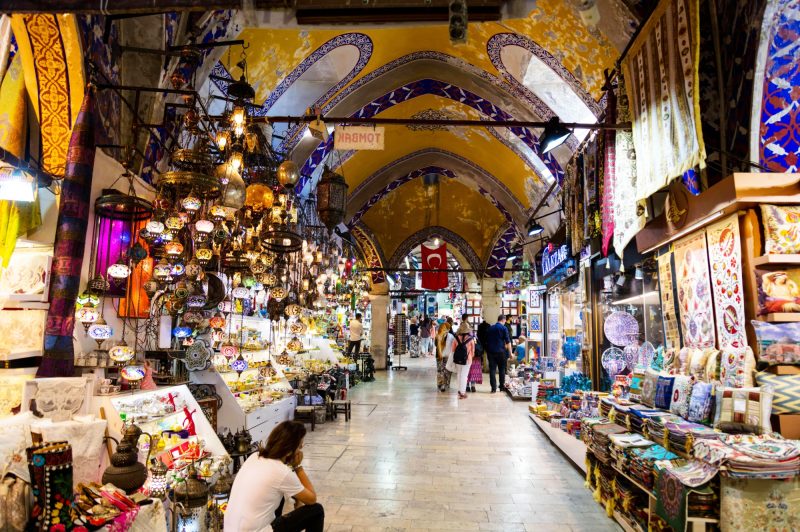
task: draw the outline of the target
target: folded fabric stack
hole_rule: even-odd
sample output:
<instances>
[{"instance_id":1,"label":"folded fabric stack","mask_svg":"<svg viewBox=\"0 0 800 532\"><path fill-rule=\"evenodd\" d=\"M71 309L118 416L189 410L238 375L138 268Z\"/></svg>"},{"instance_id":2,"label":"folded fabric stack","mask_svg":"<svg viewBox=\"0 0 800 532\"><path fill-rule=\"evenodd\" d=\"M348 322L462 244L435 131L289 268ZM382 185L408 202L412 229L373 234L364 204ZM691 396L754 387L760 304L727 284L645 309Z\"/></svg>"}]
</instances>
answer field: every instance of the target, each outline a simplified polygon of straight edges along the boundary
<instances>
[{"instance_id":1,"label":"folded fabric stack","mask_svg":"<svg viewBox=\"0 0 800 532\"><path fill-rule=\"evenodd\" d=\"M718 439L699 439L694 442L693 449L695 457L708 463L723 468L721 474L735 478L784 479L796 477L800 472L800 443L794 440L786 440L776 434L768 435L739 435L721 434Z\"/></svg>"},{"instance_id":2,"label":"folded fabric stack","mask_svg":"<svg viewBox=\"0 0 800 532\"><path fill-rule=\"evenodd\" d=\"M647 512L648 504L647 496L640 490L631 485L627 480L618 475L614 485L616 495L615 502L616 509L626 517L629 522L633 522L639 530L647 530L648 516Z\"/></svg>"},{"instance_id":3,"label":"folded fabric stack","mask_svg":"<svg viewBox=\"0 0 800 532\"><path fill-rule=\"evenodd\" d=\"M630 450L629 455L630 460L627 466L626 470L628 474L639 481L648 489L652 489L654 485L654 474L655 462L662 460L674 460L680 458L657 443L651 446L643 448L634 448Z\"/></svg>"},{"instance_id":4,"label":"folded fabric stack","mask_svg":"<svg viewBox=\"0 0 800 532\"><path fill-rule=\"evenodd\" d=\"M613 408L614 403L613 402L613 398L607 397L600 401L599 407L598 407L600 415L607 418Z\"/></svg>"},{"instance_id":5,"label":"folded fabric stack","mask_svg":"<svg viewBox=\"0 0 800 532\"><path fill-rule=\"evenodd\" d=\"M611 458L609 446L610 444L610 435L615 434L622 434L628 432L626 428L613 423L601 423L590 426L589 431L591 432L589 445L598 458L605 463L608 463Z\"/></svg>"},{"instance_id":6,"label":"folded fabric stack","mask_svg":"<svg viewBox=\"0 0 800 532\"><path fill-rule=\"evenodd\" d=\"M647 433L650 438L651 439L665 446L669 444L668 439L664 436L669 434L665 429L665 423L675 423L683 421L682 418L672 414L662 412L661 415L650 417L647 426Z\"/></svg>"},{"instance_id":7,"label":"folded fabric stack","mask_svg":"<svg viewBox=\"0 0 800 532\"><path fill-rule=\"evenodd\" d=\"M623 433L621 434L613 434L609 436L610 444L609 453L613 462L618 469L623 470L627 465L629 458L628 453L629 449L649 447L655 443L636 433Z\"/></svg>"},{"instance_id":8,"label":"folded fabric stack","mask_svg":"<svg viewBox=\"0 0 800 532\"><path fill-rule=\"evenodd\" d=\"M716 490L709 486L697 489L690 491L688 499L688 516L695 517L713 519L718 519L720 502Z\"/></svg>"},{"instance_id":9,"label":"folded fabric stack","mask_svg":"<svg viewBox=\"0 0 800 532\"><path fill-rule=\"evenodd\" d=\"M686 421L681 419L678 421L668 421L664 422L664 429L668 435L669 448L678 452L690 455L692 443L695 439L710 438L717 438L721 433L704 425Z\"/></svg>"}]
</instances>

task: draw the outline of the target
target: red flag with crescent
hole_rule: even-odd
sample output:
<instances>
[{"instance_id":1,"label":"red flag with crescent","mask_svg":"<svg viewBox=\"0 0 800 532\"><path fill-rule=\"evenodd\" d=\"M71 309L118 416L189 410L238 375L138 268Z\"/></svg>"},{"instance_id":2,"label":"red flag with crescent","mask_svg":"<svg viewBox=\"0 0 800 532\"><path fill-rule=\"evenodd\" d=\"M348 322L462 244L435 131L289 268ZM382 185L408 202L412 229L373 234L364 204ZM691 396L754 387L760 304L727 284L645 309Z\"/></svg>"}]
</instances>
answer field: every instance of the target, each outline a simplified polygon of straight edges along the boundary
<instances>
[{"instance_id":1,"label":"red flag with crescent","mask_svg":"<svg viewBox=\"0 0 800 532\"><path fill-rule=\"evenodd\" d=\"M421 277L421 285L423 289L434 290L441 290L447 288L449 284L447 268L448 269L446 248L446 244L442 243L440 247L433 249L422 244L421 249L422 267L423 271ZM440 271L426 271L428 270L442 270Z\"/></svg>"}]
</instances>

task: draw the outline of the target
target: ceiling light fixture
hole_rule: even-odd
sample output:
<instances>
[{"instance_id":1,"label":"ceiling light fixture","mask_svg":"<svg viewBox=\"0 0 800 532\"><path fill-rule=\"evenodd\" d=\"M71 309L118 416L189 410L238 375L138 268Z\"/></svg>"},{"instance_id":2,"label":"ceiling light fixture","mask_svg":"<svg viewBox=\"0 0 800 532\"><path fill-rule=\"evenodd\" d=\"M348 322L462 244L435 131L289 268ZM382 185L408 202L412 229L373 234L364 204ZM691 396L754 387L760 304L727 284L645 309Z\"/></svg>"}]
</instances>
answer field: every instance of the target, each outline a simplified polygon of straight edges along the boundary
<instances>
[{"instance_id":1,"label":"ceiling light fixture","mask_svg":"<svg viewBox=\"0 0 800 532\"><path fill-rule=\"evenodd\" d=\"M540 138L540 145L541 153L545 154L551 151L565 142L572 132L561 124L558 117L553 117L547 123Z\"/></svg>"},{"instance_id":2,"label":"ceiling light fixture","mask_svg":"<svg viewBox=\"0 0 800 532\"><path fill-rule=\"evenodd\" d=\"M527 231L528 236L536 236L544 232L544 227L539 223L533 220L528 224L528 233Z\"/></svg>"}]
</instances>

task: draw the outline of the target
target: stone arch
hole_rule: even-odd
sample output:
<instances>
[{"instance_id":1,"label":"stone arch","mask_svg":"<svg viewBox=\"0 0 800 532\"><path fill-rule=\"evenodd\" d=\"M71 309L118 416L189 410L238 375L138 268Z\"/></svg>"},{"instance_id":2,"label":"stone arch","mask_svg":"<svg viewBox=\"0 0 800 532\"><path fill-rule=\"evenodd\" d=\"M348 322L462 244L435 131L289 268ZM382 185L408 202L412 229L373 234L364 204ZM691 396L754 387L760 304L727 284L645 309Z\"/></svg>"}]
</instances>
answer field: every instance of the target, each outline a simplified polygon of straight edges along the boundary
<instances>
[{"instance_id":1,"label":"stone arch","mask_svg":"<svg viewBox=\"0 0 800 532\"><path fill-rule=\"evenodd\" d=\"M350 230L358 247L362 253L365 262L368 268L383 268L386 263L385 257L382 250L375 237L367 227L363 224L359 223L351 227ZM386 282L386 278L385 271L372 271L370 277L373 285Z\"/></svg>"},{"instance_id":2,"label":"stone arch","mask_svg":"<svg viewBox=\"0 0 800 532\"><path fill-rule=\"evenodd\" d=\"M435 236L439 236L443 240L454 246L456 251L465 259L471 269L478 271L482 271L482 265L478 255L467 241L460 236L446 228L439 226L430 226L421 230L410 236L398 246L389 261L389 268L393 269L399 267L404 257L415 247Z\"/></svg>"}]
</instances>

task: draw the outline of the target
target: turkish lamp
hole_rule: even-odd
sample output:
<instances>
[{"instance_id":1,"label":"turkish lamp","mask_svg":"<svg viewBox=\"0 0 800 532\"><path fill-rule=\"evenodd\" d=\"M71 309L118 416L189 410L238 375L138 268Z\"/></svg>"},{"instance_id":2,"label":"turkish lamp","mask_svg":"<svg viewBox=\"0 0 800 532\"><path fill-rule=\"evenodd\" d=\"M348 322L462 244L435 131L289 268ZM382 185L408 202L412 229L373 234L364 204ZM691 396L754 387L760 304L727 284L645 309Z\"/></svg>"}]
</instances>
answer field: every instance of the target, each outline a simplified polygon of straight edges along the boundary
<instances>
[{"instance_id":1,"label":"turkish lamp","mask_svg":"<svg viewBox=\"0 0 800 532\"><path fill-rule=\"evenodd\" d=\"M234 358L239 354L239 350L236 346L229 342L224 342L220 347L220 354L226 358L230 360Z\"/></svg>"},{"instance_id":2,"label":"turkish lamp","mask_svg":"<svg viewBox=\"0 0 800 532\"><path fill-rule=\"evenodd\" d=\"M242 166L243 162L243 154L239 151L232 151L226 166L230 168L230 170L237 173ZM227 170L221 177L222 184L227 184L230 178L227 174Z\"/></svg>"},{"instance_id":3,"label":"turkish lamp","mask_svg":"<svg viewBox=\"0 0 800 532\"><path fill-rule=\"evenodd\" d=\"M297 184L300 176L300 170L297 164L291 160L286 160L278 167L277 176L278 182L287 189L292 188Z\"/></svg>"},{"instance_id":4,"label":"turkish lamp","mask_svg":"<svg viewBox=\"0 0 800 532\"><path fill-rule=\"evenodd\" d=\"M215 141L220 151L224 151L228 144L228 133L225 131L219 131L216 135Z\"/></svg>"},{"instance_id":5,"label":"turkish lamp","mask_svg":"<svg viewBox=\"0 0 800 532\"><path fill-rule=\"evenodd\" d=\"M234 126L243 126L245 121L245 110L243 106L235 106L232 112L231 117L231 121Z\"/></svg>"},{"instance_id":6,"label":"turkish lamp","mask_svg":"<svg viewBox=\"0 0 800 532\"><path fill-rule=\"evenodd\" d=\"M161 282L167 282L171 281L172 277L172 266L167 262L165 258L162 258L156 265L153 270L153 277L157 280Z\"/></svg>"},{"instance_id":7,"label":"turkish lamp","mask_svg":"<svg viewBox=\"0 0 800 532\"><path fill-rule=\"evenodd\" d=\"M106 322L102 316L96 320L97 321L90 326L88 330L88 336L97 342L98 348L99 349L104 341L110 338L113 333L113 329Z\"/></svg>"},{"instance_id":8,"label":"turkish lamp","mask_svg":"<svg viewBox=\"0 0 800 532\"><path fill-rule=\"evenodd\" d=\"M150 496L163 500L166 498L168 484L167 477L168 469L164 462L153 457L150 462L148 488Z\"/></svg>"},{"instance_id":9,"label":"turkish lamp","mask_svg":"<svg viewBox=\"0 0 800 532\"><path fill-rule=\"evenodd\" d=\"M182 339L188 338L192 333L192 328L185 326L180 326L173 329L172 333L175 338Z\"/></svg>"},{"instance_id":10,"label":"turkish lamp","mask_svg":"<svg viewBox=\"0 0 800 532\"><path fill-rule=\"evenodd\" d=\"M173 241L166 244L165 249L167 255L174 256L178 256L182 254L184 250L183 245L177 241Z\"/></svg>"},{"instance_id":11,"label":"turkish lamp","mask_svg":"<svg viewBox=\"0 0 800 532\"><path fill-rule=\"evenodd\" d=\"M94 323L100 318L100 314L98 309L94 306L87 305L77 310L75 316L78 321L83 325L85 332L89 333L88 332L89 327Z\"/></svg>"},{"instance_id":12,"label":"turkish lamp","mask_svg":"<svg viewBox=\"0 0 800 532\"><path fill-rule=\"evenodd\" d=\"M181 202L182 207L189 213L193 215L195 213L201 209L202 205L202 200L190 193L190 195L183 199Z\"/></svg>"},{"instance_id":13,"label":"turkish lamp","mask_svg":"<svg viewBox=\"0 0 800 532\"><path fill-rule=\"evenodd\" d=\"M119 281L121 281L128 278L131 272L130 267L122 261L121 257L116 263L108 267L107 272L109 278Z\"/></svg>"},{"instance_id":14,"label":"turkish lamp","mask_svg":"<svg viewBox=\"0 0 800 532\"><path fill-rule=\"evenodd\" d=\"M146 225L146 231L152 235L161 235L165 229L165 224L158 220L150 220Z\"/></svg>"},{"instance_id":15,"label":"turkish lamp","mask_svg":"<svg viewBox=\"0 0 800 532\"><path fill-rule=\"evenodd\" d=\"M209 248L198 248L195 252L195 257L201 266L205 266L210 262L213 257L213 250Z\"/></svg>"},{"instance_id":16,"label":"turkish lamp","mask_svg":"<svg viewBox=\"0 0 800 532\"><path fill-rule=\"evenodd\" d=\"M195 466L190 463L187 478L182 482L177 483L173 491L172 507L176 509L175 516L177 520L177 530L201 532L206 529L206 518L209 495L208 485L203 480L199 479Z\"/></svg>"},{"instance_id":17,"label":"turkish lamp","mask_svg":"<svg viewBox=\"0 0 800 532\"><path fill-rule=\"evenodd\" d=\"M202 219L195 222L195 230L199 233L206 235L210 234L213 230L215 226L213 222L209 220Z\"/></svg>"},{"instance_id":18,"label":"turkish lamp","mask_svg":"<svg viewBox=\"0 0 800 532\"><path fill-rule=\"evenodd\" d=\"M134 348L128 345L123 338L117 345L110 348L108 352L109 358L118 365L124 365L134 358L135 352Z\"/></svg>"},{"instance_id":19,"label":"turkish lamp","mask_svg":"<svg viewBox=\"0 0 800 532\"><path fill-rule=\"evenodd\" d=\"M297 336L293 336L291 340L287 343L286 348L288 351L296 353L302 351L303 347L302 343Z\"/></svg>"},{"instance_id":20,"label":"turkish lamp","mask_svg":"<svg viewBox=\"0 0 800 532\"><path fill-rule=\"evenodd\" d=\"M270 292L270 297L276 300L276 301L280 301L285 298L288 294L287 290L279 285L278 287L272 288Z\"/></svg>"}]
</instances>

